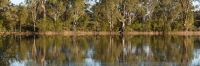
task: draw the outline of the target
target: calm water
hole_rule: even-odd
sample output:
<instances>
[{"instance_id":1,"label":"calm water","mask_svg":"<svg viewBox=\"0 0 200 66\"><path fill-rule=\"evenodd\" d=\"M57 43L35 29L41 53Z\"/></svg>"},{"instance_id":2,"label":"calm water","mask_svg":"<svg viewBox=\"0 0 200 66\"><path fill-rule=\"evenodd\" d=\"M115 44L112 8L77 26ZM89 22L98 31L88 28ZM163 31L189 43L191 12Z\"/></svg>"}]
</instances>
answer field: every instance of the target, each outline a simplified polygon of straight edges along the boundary
<instances>
[{"instance_id":1,"label":"calm water","mask_svg":"<svg viewBox=\"0 0 200 66\"><path fill-rule=\"evenodd\" d=\"M47 36L43 35L37 36L27 36L11 35L9 36L1 36L0 43L0 65L7 66L43 66L41 65L48 66L129 66L127 65L134 66L165 66L194 65L200 65L200 36L182 36L160 35L155 35L149 36L145 35L129 35L119 36L115 35L109 36L57 36Z\"/></svg>"}]
</instances>

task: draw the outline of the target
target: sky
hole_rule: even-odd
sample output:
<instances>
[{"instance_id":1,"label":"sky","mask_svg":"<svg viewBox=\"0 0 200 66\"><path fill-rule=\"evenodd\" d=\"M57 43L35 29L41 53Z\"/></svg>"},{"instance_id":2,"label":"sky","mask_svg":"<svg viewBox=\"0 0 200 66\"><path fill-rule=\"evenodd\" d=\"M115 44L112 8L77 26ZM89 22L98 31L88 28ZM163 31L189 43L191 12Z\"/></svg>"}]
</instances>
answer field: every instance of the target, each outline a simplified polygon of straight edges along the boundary
<instances>
[{"instance_id":1,"label":"sky","mask_svg":"<svg viewBox=\"0 0 200 66\"><path fill-rule=\"evenodd\" d=\"M17 5L22 2L24 2L24 0L10 0L11 2Z\"/></svg>"}]
</instances>

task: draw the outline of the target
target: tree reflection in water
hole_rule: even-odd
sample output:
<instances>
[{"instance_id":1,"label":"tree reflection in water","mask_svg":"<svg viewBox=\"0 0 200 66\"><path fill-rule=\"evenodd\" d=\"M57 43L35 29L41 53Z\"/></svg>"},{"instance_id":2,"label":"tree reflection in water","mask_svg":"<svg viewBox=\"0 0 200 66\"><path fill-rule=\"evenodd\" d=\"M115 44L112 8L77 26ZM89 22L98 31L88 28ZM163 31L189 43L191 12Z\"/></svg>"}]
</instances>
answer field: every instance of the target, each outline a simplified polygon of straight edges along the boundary
<instances>
[{"instance_id":1,"label":"tree reflection in water","mask_svg":"<svg viewBox=\"0 0 200 66\"><path fill-rule=\"evenodd\" d=\"M194 49L194 44L200 42L197 42L197 41L199 37L190 36L186 36L164 35L119 35L121 36L115 35L111 35L105 36L107 35L85 36L63 36L59 35L51 36L39 35L41 36L32 35L34 36L29 36L11 35L0 40L0 64L5 65L3 66L8 66L14 63L14 62L18 62L23 64L26 65L41 66L68 65L79 65L81 66L94 64L113 66L120 66L125 64L136 65L153 65L157 64L170 65L176 64L174 65L184 64L189 65L192 60L194 59L193 54L195 47ZM91 62L93 63L88 63Z\"/></svg>"},{"instance_id":2,"label":"tree reflection in water","mask_svg":"<svg viewBox=\"0 0 200 66\"><path fill-rule=\"evenodd\" d=\"M13 40L8 40L8 37L10 36L1 36L0 39L1 37L0 42L1 40L0 47L0 64L4 66L9 66L10 65L9 62L10 59L16 58L15 55L12 54L14 53L6 52L9 48L10 50L10 48L14 43L15 42L10 42ZM6 41L9 43L4 42L2 41Z\"/></svg>"}]
</instances>

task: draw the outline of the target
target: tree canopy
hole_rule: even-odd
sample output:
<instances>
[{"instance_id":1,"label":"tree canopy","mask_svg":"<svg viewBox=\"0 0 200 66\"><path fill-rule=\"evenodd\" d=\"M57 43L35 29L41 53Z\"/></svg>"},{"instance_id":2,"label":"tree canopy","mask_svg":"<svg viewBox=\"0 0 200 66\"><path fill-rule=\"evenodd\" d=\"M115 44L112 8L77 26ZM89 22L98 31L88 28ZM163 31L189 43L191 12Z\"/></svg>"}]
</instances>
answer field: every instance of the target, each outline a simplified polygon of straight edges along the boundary
<instances>
[{"instance_id":1,"label":"tree canopy","mask_svg":"<svg viewBox=\"0 0 200 66\"><path fill-rule=\"evenodd\" d=\"M92 0L25 0L25 2L18 5L13 4L7 0L0 0L0 32L7 31L13 31L17 32L32 31L30 32L39 31L115 31L122 31L120 32L128 31L126 32L135 31L168 31L196 31L200 30L199 26L199 15L200 15L198 10L194 10L196 6L193 6L192 2L195 0L94 0L95 3L91 3Z\"/></svg>"}]
</instances>

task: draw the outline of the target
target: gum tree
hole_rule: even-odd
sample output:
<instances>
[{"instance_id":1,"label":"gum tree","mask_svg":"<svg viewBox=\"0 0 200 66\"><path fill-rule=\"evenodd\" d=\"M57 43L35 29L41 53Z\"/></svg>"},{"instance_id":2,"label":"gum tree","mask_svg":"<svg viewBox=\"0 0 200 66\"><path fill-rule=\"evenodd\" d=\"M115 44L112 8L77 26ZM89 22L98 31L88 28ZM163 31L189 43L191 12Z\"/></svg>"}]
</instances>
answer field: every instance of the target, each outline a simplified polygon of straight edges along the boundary
<instances>
[{"instance_id":1,"label":"gum tree","mask_svg":"<svg viewBox=\"0 0 200 66\"><path fill-rule=\"evenodd\" d=\"M20 3L18 12L19 22L19 28L21 33L21 30L22 28L21 29L22 25L26 24L26 21L28 17L28 11L26 6L21 4Z\"/></svg>"},{"instance_id":2,"label":"gum tree","mask_svg":"<svg viewBox=\"0 0 200 66\"><path fill-rule=\"evenodd\" d=\"M76 29L77 22L79 18L83 16L85 13L84 8L85 10L85 0L70 0L70 5L71 5L69 13L70 13L70 17L73 21L72 22L74 32Z\"/></svg>"},{"instance_id":3,"label":"gum tree","mask_svg":"<svg viewBox=\"0 0 200 66\"><path fill-rule=\"evenodd\" d=\"M139 0L116 0L117 3L116 3L118 6L118 10L117 11L121 14L118 15L118 19L121 24L120 30L121 28L121 30L119 31L124 32L126 24L124 23L127 22L131 23L134 19L135 18L137 13L140 11L143 11L139 9L143 9L142 5ZM142 14L141 16L143 16Z\"/></svg>"},{"instance_id":4,"label":"gum tree","mask_svg":"<svg viewBox=\"0 0 200 66\"><path fill-rule=\"evenodd\" d=\"M180 4L181 4L182 12L182 16L183 26L185 31L189 31L188 30L192 25L194 20L193 15L192 8L193 8L192 4L193 0L179 0Z\"/></svg>"},{"instance_id":5,"label":"gum tree","mask_svg":"<svg viewBox=\"0 0 200 66\"><path fill-rule=\"evenodd\" d=\"M26 0L26 4L29 5L27 7L29 8L30 16L31 14L31 19L33 23L33 28L35 33L36 29L36 25L38 12L37 11L37 1L35 0Z\"/></svg>"}]
</instances>

